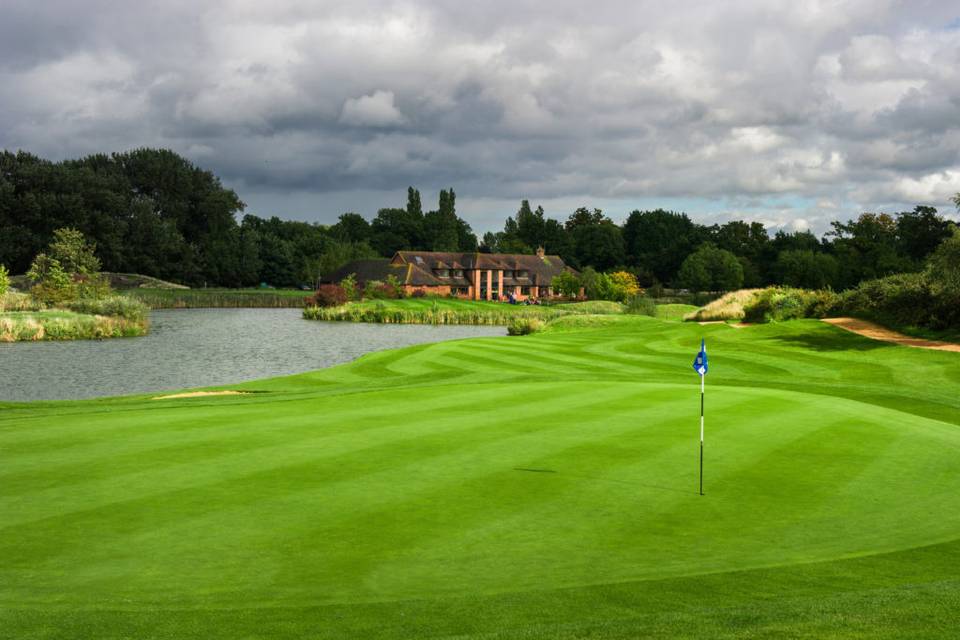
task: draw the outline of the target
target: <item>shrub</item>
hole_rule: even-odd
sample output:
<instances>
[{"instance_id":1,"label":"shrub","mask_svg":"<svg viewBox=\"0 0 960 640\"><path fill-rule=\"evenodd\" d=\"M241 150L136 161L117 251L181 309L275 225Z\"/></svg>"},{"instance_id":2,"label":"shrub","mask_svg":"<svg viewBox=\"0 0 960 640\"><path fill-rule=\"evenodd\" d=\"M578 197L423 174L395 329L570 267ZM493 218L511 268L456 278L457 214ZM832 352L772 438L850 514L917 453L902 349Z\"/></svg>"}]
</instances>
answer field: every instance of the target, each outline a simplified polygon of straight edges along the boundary
<instances>
[{"instance_id":1,"label":"shrub","mask_svg":"<svg viewBox=\"0 0 960 640\"><path fill-rule=\"evenodd\" d=\"M811 291L786 287L773 287L760 291L744 308L744 320L748 322L760 323L781 321L804 318L821 318L831 314L838 307L839 296L829 290Z\"/></svg>"},{"instance_id":2,"label":"shrub","mask_svg":"<svg viewBox=\"0 0 960 640\"><path fill-rule=\"evenodd\" d=\"M382 281L372 280L366 283L363 294L364 298L381 300L384 299L395 299L399 297L397 285Z\"/></svg>"},{"instance_id":3,"label":"shrub","mask_svg":"<svg viewBox=\"0 0 960 640\"><path fill-rule=\"evenodd\" d=\"M10 288L10 284L9 273L4 265L0 264L0 297L4 296Z\"/></svg>"},{"instance_id":4,"label":"shrub","mask_svg":"<svg viewBox=\"0 0 960 640\"><path fill-rule=\"evenodd\" d=\"M657 308L655 302L650 298L645 295L642 294L634 296L627 301L625 312L629 314L639 315L656 316Z\"/></svg>"},{"instance_id":5,"label":"shrub","mask_svg":"<svg viewBox=\"0 0 960 640\"><path fill-rule=\"evenodd\" d=\"M913 274L898 274L879 279L864 281L854 289L844 292L841 297L839 308L842 314L876 320L884 324L933 328L939 329L957 325L957 313L950 310L950 296L936 296L928 280L923 274Z\"/></svg>"},{"instance_id":6,"label":"shrub","mask_svg":"<svg viewBox=\"0 0 960 640\"><path fill-rule=\"evenodd\" d=\"M538 318L528 317L514 317L509 323L507 327L508 335L515 336L527 335L541 331L544 326L544 322Z\"/></svg>"},{"instance_id":7,"label":"shrub","mask_svg":"<svg viewBox=\"0 0 960 640\"><path fill-rule=\"evenodd\" d=\"M624 302L638 296L642 292L635 276L629 272L623 271L617 271L607 275L609 286L609 297L605 299Z\"/></svg>"},{"instance_id":8,"label":"shrub","mask_svg":"<svg viewBox=\"0 0 960 640\"><path fill-rule=\"evenodd\" d=\"M395 275L389 274L384 286L390 289L390 294L386 297L393 299L400 299L404 297L405 293L403 286Z\"/></svg>"},{"instance_id":9,"label":"shrub","mask_svg":"<svg viewBox=\"0 0 960 640\"><path fill-rule=\"evenodd\" d=\"M358 289L355 274L352 273L341 280L340 285L343 289L348 300L352 301L358 299Z\"/></svg>"},{"instance_id":10,"label":"shrub","mask_svg":"<svg viewBox=\"0 0 960 640\"><path fill-rule=\"evenodd\" d=\"M77 289L71 277L63 268L58 259L50 257L43 253L39 253L35 258L27 274L30 280L37 283L32 287L31 292L35 299L45 304L52 305L61 304L77 298Z\"/></svg>"},{"instance_id":11,"label":"shrub","mask_svg":"<svg viewBox=\"0 0 960 640\"><path fill-rule=\"evenodd\" d=\"M332 307L345 304L348 300L346 292L342 286L334 284L324 284L319 287L313 296L307 298L307 307Z\"/></svg>"},{"instance_id":12,"label":"shrub","mask_svg":"<svg viewBox=\"0 0 960 640\"><path fill-rule=\"evenodd\" d=\"M411 297L414 298L424 298L427 296L427 292L423 289L417 289L412 292Z\"/></svg>"}]
</instances>

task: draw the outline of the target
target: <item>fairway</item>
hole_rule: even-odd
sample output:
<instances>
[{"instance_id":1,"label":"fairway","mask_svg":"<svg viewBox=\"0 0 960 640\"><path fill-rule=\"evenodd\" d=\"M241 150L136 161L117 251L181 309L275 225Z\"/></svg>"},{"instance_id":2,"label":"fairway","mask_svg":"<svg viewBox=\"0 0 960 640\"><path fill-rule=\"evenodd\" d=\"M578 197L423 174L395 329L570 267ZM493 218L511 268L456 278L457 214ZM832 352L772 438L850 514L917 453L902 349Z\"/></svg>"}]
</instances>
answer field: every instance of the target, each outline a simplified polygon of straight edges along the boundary
<instances>
[{"instance_id":1,"label":"fairway","mask_svg":"<svg viewBox=\"0 0 960 640\"><path fill-rule=\"evenodd\" d=\"M521 338L470 339L375 353L334 369L234 386L251 394L152 401L151 396L0 407L0 637L165 637L562 638L707 637L952 637L960 595L960 356L875 342L813 320L740 328L667 322L643 316L565 317L556 330ZM690 366L703 335L707 343L705 497L697 494L699 379Z\"/></svg>"}]
</instances>

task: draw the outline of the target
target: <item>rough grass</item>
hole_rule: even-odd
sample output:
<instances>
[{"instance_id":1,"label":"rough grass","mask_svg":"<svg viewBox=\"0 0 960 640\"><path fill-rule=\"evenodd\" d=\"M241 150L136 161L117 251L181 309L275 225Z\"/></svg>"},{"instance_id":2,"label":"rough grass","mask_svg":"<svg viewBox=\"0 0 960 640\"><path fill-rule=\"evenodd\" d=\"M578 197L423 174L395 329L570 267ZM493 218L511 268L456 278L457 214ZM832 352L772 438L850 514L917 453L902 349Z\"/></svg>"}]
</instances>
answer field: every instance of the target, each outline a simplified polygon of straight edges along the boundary
<instances>
[{"instance_id":1,"label":"rough grass","mask_svg":"<svg viewBox=\"0 0 960 640\"><path fill-rule=\"evenodd\" d=\"M405 324L427 324L508 325L517 318L537 319L544 322L563 316L577 314L622 313L623 305L614 302L596 301L550 305L514 305L498 302L465 300L441 298L409 298L393 300L369 300L333 307L309 307L304 310L304 318L312 320Z\"/></svg>"},{"instance_id":2,"label":"rough grass","mask_svg":"<svg viewBox=\"0 0 960 640\"><path fill-rule=\"evenodd\" d=\"M717 321L740 320L744 319L745 308L762 289L742 289L727 294L684 316L684 320L695 321Z\"/></svg>"},{"instance_id":3,"label":"rough grass","mask_svg":"<svg viewBox=\"0 0 960 640\"><path fill-rule=\"evenodd\" d=\"M301 308L305 306L306 298L312 293L299 290L262 289L162 289L137 288L123 291L123 295L139 300L154 309L207 308Z\"/></svg>"},{"instance_id":4,"label":"rough grass","mask_svg":"<svg viewBox=\"0 0 960 640\"><path fill-rule=\"evenodd\" d=\"M658 304L656 310L656 318L667 321L682 321L688 315L698 310L697 306L689 304L667 303L669 304Z\"/></svg>"},{"instance_id":5,"label":"rough grass","mask_svg":"<svg viewBox=\"0 0 960 640\"><path fill-rule=\"evenodd\" d=\"M298 638L953 638L960 599L960 383L957 354L887 346L809 319L754 327L747 331L620 315L582 316L554 323L615 323L524 337L463 340L371 354L347 366L236 386L254 394L154 402L148 397L2 406L0 424L0 631L9 638ZM699 381L689 366L703 336L712 357L707 386L706 497L696 495Z\"/></svg>"},{"instance_id":6,"label":"rough grass","mask_svg":"<svg viewBox=\"0 0 960 640\"><path fill-rule=\"evenodd\" d=\"M48 310L50 311L0 313L0 342L70 340L97 339L124 337L133 337L145 335L149 329L149 322L146 315L134 318L84 314L61 310Z\"/></svg>"}]
</instances>

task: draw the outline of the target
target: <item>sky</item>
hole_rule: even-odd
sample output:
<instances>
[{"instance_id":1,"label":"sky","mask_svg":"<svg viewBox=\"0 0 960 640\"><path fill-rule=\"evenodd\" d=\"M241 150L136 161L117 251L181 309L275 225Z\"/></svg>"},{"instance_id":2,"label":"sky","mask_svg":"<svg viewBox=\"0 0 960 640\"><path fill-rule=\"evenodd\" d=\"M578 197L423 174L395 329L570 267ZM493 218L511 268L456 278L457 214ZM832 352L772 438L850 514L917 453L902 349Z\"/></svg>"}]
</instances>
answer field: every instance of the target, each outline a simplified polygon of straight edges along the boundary
<instances>
[{"instance_id":1,"label":"sky","mask_svg":"<svg viewBox=\"0 0 960 640\"><path fill-rule=\"evenodd\" d=\"M951 196L960 191L960 5L954 1L839 0L686 2L606 1L410 1L150 1L0 0L0 148L23 149L53 160L147 146L172 149L221 177L257 215L331 223L346 210L372 217L380 207L404 206L408 184L422 190L425 208L435 208L438 189L455 188L458 212L480 233L498 229L524 198L561 221L579 206L598 207L618 222L634 209L662 208L686 212L698 222L759 221L773 229L825 231L834 219L849 219L864 211L902 211L924 203L956 218Z\"/></svg>"}]
</instances>

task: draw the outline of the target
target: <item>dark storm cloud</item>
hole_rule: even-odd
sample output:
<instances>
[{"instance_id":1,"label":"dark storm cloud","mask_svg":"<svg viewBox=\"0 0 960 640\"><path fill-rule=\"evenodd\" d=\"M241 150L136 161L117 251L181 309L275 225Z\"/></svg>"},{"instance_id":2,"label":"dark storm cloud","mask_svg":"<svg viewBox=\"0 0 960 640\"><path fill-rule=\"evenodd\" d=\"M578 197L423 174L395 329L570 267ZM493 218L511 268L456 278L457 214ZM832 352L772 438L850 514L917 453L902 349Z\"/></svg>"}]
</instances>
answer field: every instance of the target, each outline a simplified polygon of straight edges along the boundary
<instances>
[{"instance_id":1,"label":"dark storm cloud","mask_svg":"<svg viewBox=\"0 0 960 640\"><path fill-rule=\"evenodd\" d=\"M836 3L757 2L622 2L329 2L5 3L0 38L0 145L56 158L141 146L171 147L219 174L262 214L295 215L328 221L348 207L370 214L378 207L400 203L408 183L432 192L444 185L457 187L460 208L481 228L514 208L521 196L559 208L548 213L562 217L569 207L602 202L615 216L664 199L712 220L741 215L773 224L822 227L826 220L864 210L926 203L945 208L960 185L960 36L954 3L853 1Z\"/></svg>"}]
</instances>

